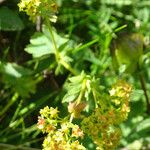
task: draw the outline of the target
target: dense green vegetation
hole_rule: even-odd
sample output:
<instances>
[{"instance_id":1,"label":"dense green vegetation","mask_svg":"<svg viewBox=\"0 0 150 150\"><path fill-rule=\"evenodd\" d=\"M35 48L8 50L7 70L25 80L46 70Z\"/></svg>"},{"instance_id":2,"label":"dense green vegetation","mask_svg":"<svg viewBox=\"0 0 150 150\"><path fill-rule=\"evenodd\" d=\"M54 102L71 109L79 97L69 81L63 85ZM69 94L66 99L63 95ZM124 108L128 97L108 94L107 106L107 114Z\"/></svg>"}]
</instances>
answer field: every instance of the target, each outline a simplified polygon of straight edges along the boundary
<instances>
[{"instance_id":1,"label":"dense green vegetation","mask_svg":"<svg viewBox=\"0 0 150 150\"><path fill-rule=\"evenodd\" d=\"M60 150L60 146L69 146L61 149L76 150L80 149L95 150L96 148L100 150L150 150L150 62L150 0L48 0L0 0L0 150L32 150L37 149L52 150Z\"/></svg>"}]
</instances>

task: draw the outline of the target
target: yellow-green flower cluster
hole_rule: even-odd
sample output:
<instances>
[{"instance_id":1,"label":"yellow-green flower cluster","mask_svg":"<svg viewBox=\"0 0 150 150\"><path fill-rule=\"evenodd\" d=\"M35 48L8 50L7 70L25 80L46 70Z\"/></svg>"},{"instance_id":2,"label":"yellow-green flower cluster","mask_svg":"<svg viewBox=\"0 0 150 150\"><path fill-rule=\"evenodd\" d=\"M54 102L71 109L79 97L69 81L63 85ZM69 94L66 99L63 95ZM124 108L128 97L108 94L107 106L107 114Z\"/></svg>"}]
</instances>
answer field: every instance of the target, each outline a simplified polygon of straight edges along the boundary
<instances>
[{"instance_id":1,"label":"yellow-green flower cluster","mask_svg":"<svg viewBox=\"0 0 150 150\"><path fill-rule=\"evenodd\" d=\"M121 136L121 132L119 127L118 125L127 118L129 111L129 96L131 92L131 86L125 82L124 81L120 81L116 84L114 85L110 91L110 96L108 96L103 102L103 103L109 104L107 109L104 108L103 109L99 102L98 104L100 104L98 106L91 115L83 119L82 123L82 129L87 135L91 137L96 145L98 150L114 150L117 145L119 141Z\"/></svg>"},{"instance_id":2,"label":"yellow-green flower cluster","mask_svg":"<svg viewBox=\"0 0 150 150\"><path fill-rule=\"evenodd\" d=\"M50 135L48 135L45 139L43 143L43 150L85 150L85 147L84 146L80 144L78 140L76 140L72 142L71 143L67 141L64 139L64 134L63 136L62 132L58 131L57 130L54 136Z\"/></svg>"},{"instance_id":3,"label":"yellow-green flower cluster","mask_svg":"<svg viewBox=\"0 0 150 150\"><path fill-rule=\"evenodd\" d=\"M27 15L29 15L31 20L35 21L37 15L38 17L39 13L37 10L37 9L39 6L41 2L39 1L41 0L20 0L22 1L18 4L19 8L19 11L23 11L27 13Z\"/></svg>"},{"instance_id":4,"label":"yellow-green flower cluster","mask_svg":"<svg viewBox=\"0 0 150 150\"><path fill-rule=\"evenodd\" d=\"M117 145L120 139L121 133L120 129L114 125L113 124L113 120L110 115L106 113L107 114L101 114L100 109L98 108L88 117L83 119L82 124L82 130L90 137L91 137L94 142L97 146L97 149L100 150L113 150Z\"/></svg>"},{"instance_id":5,"label":"yellow-green flower cluster","mask_svg":"<svg viewBox=\"0 0 150 150\"><path fill-rule=\"evenodd\" d=\"M52 16L56 11L57 13L57 4L52 0L21 0L19 4L18 3L19 9L19 11L23 11L26 12L27 16L28 14L30 18L32 21L35 21L37 16L48 17L52 17Z\"/></svg>"},{"instance_id":6,"label":"yellow-green flower cluster","mask_svg":"<svg viewBox=\"0 0 150 150\"><path fill-rule=\"evenodd\" d=\"M45 107L42 109L40 111L41 116L38 117L38 124L37 124L39 129L42 130L43 133L48 133L53 132L56 128L57 125L58 113L59 112L56 107L54 110L54 108L46 106L47 107Z\"/></svg>"},{"instance_id":7,"label":"yellow-green flower cluster","mask_svg":"<svg viewBox=\"0 0 150 150\"><path fill-rule=\"evenodd\" d=\"M124 121L126 118L127 120L128 114L130 111L129 102L130 98L130 94L132 90L132 88L129 84L124 81L120 81L118 82L114 85L110 91L109 90L111 100L114 105L116 113L116 118L118 118L117 120L119 121L120 118L120 122Z\"/></svg>"},{"instance_id":8,"label":"yellow-green flower cluster","mask_svg":"<svg viewBox=\"0 0 150 150\"><path fill-rule=\"evenodd\" d=\"M66 118L62 119L58 117L58 112L57 108L49 108L47 105L46 107L40 110L40 115L38 119L38 127L43 133L47 133L47 135L43 143L43 150L85 150L85 147L81 144L79 143L78 139L83 138L84 135L82 130L79 127L79 126L68 121Z\"/></svg>"}]
</instances>

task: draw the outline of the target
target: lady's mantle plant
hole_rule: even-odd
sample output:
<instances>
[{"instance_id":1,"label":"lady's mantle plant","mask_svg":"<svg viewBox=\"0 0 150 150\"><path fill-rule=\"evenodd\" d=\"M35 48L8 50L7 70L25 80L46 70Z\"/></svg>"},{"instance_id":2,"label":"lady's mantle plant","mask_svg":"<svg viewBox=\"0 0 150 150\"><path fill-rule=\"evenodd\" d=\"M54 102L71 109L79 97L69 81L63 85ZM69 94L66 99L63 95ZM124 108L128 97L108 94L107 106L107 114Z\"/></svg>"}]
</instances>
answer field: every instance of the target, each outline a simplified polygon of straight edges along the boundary
<instances>
[{"instance_id":1,"label":"lady's mantle plant","mask_svg":"<svg viewBox=\"0 0 150 150\"><path fill-rule=\"evenodd\" d=\"M81 75L74 77L74 81L82 77L81 83L76 83L76 85L71 82L69 83L68 87L73 86L77 86L81 85L81 89L77 96L73 100L69 99L67 95L70 91L65 95L64 100L69 102L68 106L68 110L69 114L64 119L58 117L58 112L57 108L49 108L48 106L40 110L40 114L38 122L38 127L43 133L47 133L47 136L44 141L43 145L44 149L61 150L75 150L86 149L83 145L78 143L84 138L84 134L90 137L97 146L97 149L102 150L106 150L110 149L111 150L115 148L119 142L121 135L121 131L119 127L120 123L127 119L128 114L130 110L129 105L129 97L131 90L131 86L127 84L127 83L123 81L119 81L114 85L112 87L108 94L98 87L101 87L95 82L96 80L82 73ZM73 124L74 120L80 120L80 125ZM83 113L84 110L88 110L90 113ZM96 106L90 106L91 103ZM92 97L89 100L88 97Z\"/></svg>"},{"instance_id":2,"label":"lady's mantle plant","mask_svg":"<svg viewBox=\"0 0 150 150\"><path fill-rule=\"evenodd\" d=\"M66 88L66 94L61 102L68 102L68 115L62 119L57 108L48 107L48 106L40 110L40 115L38 119L38 128L46 135L45 139L43 143L43 150L83 150L87 148L81 144L85 136L87 136L92 139L96 146L98 150L111 150L115 148L119 142L121 136L121 132L119 126L120 123L127 119L128 114L130 110L129 105L129 100L131 89L130 85L123 81L119 81L109 90L101 85L99 80L93 76L87 75L84 71L79 74L66 60L70 57L68 56L63 57L62 53L57 46L53 32L50 23L50 19L54 16L57 11L57 4L52 0L23 0L18 4L20 10L25 12L29 15L31 20L35 21L37 16L41 16L45 20L49 30L48 31L51 37L54 49L55 49L55 60L59 66L60 64L66 69L71 72L74 76L69 78L68 83L65 84L64 88Z\"/></svg>"}]
</instances>

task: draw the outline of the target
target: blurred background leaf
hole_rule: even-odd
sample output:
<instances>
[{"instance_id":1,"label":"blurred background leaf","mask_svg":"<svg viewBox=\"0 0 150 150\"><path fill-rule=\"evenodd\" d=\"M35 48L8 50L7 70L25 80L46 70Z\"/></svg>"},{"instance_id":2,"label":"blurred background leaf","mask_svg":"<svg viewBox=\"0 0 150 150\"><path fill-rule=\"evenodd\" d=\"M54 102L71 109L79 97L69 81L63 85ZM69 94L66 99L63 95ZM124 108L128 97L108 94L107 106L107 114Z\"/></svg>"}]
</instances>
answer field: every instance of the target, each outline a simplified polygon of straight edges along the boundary
<instances>
[{"instance_id":1,"label":"blurred background leaf","mask_svg":"<svg viewBox=\"0 0 150 150\"><path fill-rule=\"evenodd\" d=\"M22 30L24 29L24 25L22 21L18 15L17 13L16 13L12 10L6 7L1 7L0 10L0 30L7 31L15 31Z\"/></svg>"}]
</instances>

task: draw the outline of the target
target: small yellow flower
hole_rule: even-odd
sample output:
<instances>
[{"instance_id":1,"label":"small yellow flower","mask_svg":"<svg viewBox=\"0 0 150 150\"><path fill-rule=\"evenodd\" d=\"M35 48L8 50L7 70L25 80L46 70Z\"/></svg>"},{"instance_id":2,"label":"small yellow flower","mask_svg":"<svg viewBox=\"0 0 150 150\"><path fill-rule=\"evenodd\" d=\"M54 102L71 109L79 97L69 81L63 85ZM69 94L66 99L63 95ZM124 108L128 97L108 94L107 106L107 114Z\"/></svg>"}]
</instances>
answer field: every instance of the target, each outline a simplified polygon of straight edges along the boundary
<instances>
[{"instance_id":1,"label":"small yellow flower","mask_svg":"<svg viewBox=\"0 0 150 150\"><path fill-rule=\"evenodd\" d=\"M38 121L37 126L40 130L44 129L45 123L45 119L41 117L38 117Z\"/></svg>"},{"instance_id":2,"label":"small yellow flower","mask_svg":"<svg viewBox=\"0 0 150 150\"><path fill-rule=\"evenodd\" d=\"M126 112L126 113L130 112L130 109L127 105L123 104L122 107L121 111L124 113Z\"/></svg>"},{"instance_id":3,"label":"small yellow flower","mask_svg":"<svg viewBox=\"0 0 150 150\"><path fill-rule=\"evenodd\" d=\"M80 129L78 125L74 125L72 129L72 137L77 137L75 138L82 137L82 139L84 135L82 130Z\"/></svg>"},{"instance_id":4,"label":"small yellow flower","mask_svg":"<svg viewBox=\"0 0 150 150\"><path fill-rule=\"evenodd\" d=\"M82 144L81 146L78 140L75 141L71 143L71 150L86 150L84 146Z\"/></svg>"},{"instance_id":5,"label":"small yellow flower","mask_svg":"<svg viewBox=\"0 0 150 150\"><path fill-rule=\"evenodd\" d=\"M52 118L54 118L58 117L58 111L59 113L58 108L56 108L54 109L52 106L50 109L50 114Z\"/></svg>"},{"instance_id":6,"label":"small yellow flower","mask_svg":"<svg viewBox=\"0 0 150 150\"><path fill-rule=\"evenodd\" d=\"M115 88L113 88L109 91L110 95L110 96L114 96L116 92Z\"/></svg>"},{"instance_id":7,"label":"small yellow flower","mask_svg":"<svg viewBox=\"0 0 150 150\"><path fill-rule=\"evenodd\" d=\"M61 131L65 133L66 134L70 133L69 132L69 127L68 123L62 123L61 126Z\"/></svg>"}]
</instances>

